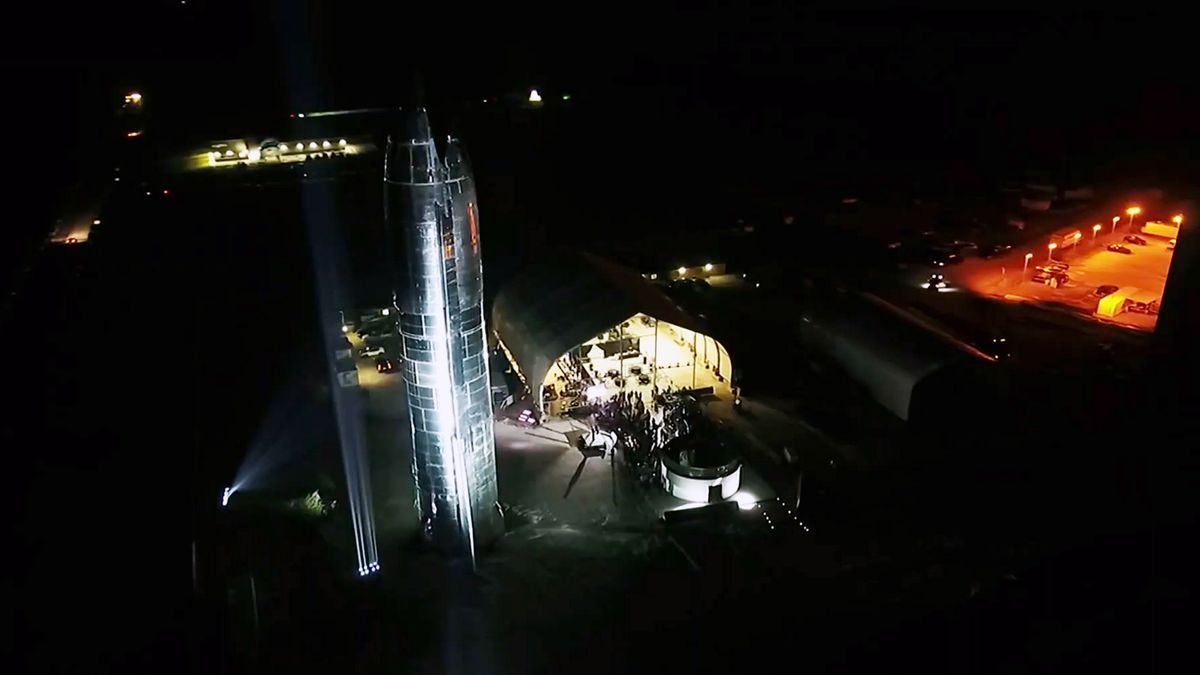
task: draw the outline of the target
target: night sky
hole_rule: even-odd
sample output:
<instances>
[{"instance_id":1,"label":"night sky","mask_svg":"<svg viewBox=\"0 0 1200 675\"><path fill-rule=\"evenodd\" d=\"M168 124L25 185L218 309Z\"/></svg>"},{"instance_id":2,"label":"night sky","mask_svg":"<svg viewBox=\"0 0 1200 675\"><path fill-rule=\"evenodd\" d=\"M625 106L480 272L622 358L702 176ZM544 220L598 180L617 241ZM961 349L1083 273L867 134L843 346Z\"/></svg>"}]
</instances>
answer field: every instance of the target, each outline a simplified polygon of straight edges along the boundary
<instances>
[{"instance_id":1,"label":"night sky","mask_svg":"<svg viewBox=\"0 0 1200 675\"><path fill-rule=\"evenodd\" d=\"M1155 174L1155 166L1187 157L1188 122L1197 110L1197 94L1190 88L1188 39L1182 24L1154 14L928 12L838 13L798 10L784 3L763 3L747 10L593 9L572 21L556 13L514 13L494 7L456 19L438 12L394 8L382 14L318 4L264 3L250 10L240 3L195 1L182 5L163 2L71 12L11 37L2 48L5 70L19 86L25 109L5 112L42 133L17 139L46 149L87 144L88 116L101 113L101 96L135 86L153 91L160 111L170 111L176 130L248 127L286 111L411 103L422 92L428 104L453 104L534 86L612 100L631 95L620 127L638 128L651 153L657 137L686 134L693 144L743 144L751 161L793 156L828 161L910 158L1010 170L1035 168ZM42 171L70 178L71 169L45 160Z\"/></svg>"}]
</instances>

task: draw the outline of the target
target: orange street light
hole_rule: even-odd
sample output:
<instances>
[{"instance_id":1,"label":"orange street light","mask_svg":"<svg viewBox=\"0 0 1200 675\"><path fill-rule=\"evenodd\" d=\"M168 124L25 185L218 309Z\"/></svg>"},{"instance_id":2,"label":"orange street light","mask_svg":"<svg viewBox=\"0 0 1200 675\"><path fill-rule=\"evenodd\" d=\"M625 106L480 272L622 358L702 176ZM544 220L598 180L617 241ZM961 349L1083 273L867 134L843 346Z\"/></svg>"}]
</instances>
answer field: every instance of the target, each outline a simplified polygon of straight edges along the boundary
<instances>
[{"instance_id":1,"label":"orange street light","mask_svg":"<svg viewBox=\"0 0 1200 675\"><path fill-rule=\"evenodd\" d=\"M1120 217L1121 216L1114 216L1112 219L1112 227L1110 231L1110 234L1114 232L1115 232L1115 226L1119 223Z\"/></svg>"},{"instance_id":2,"label":"orange street light","mask_svg":"<svg viewBox=\"0 0 1200 675\"><path fill-rule=\"evenodd\" d=\"M1178 226L1182 225L1183 219L1183 214L1177 214L1171 220Z\"/></svg>"},{"instance_id":3,"label":"orange street light","mask_svg":"<svg viewBox=\"0 0 1200 675\"><path fill-rule=\"evenodd\" d=\"M1095 243L1096 236L1102 226L1098 223L1092 227L1093 237L1093 243Z\"/></svg>"},{"instance_id":4,"label":"orange street light","mask_svg":"<svg viewBox=\"0 0 1200 675\"><path fill-rule=\"evenodd\" d=\"M1053 261L1053 251L1058 247L1057 243L1052 242L1047 245L1048 251L1048 261Z\"/></svg>"},{"instance_id":5,"label":"orange street light","mask_svg":"<svg viewBox=\"0 0 1200 675\"><path fill-rule=\"evenodd\" d=\"M1022 274L1022 281L1024 281L1025 276L1028 266L1030 260L1032 259L1033 255L1032 253L1026 253L1024 257L1024 264Z\"/></svg>"},{"instance_id":6,"label":"orange street light","mask_svg":"<svg viewBox=\"0 0 1200 675\"><path fill-rule=\"evenodd\" d=\"M1129 215L1129 221L1130 229L1132 230L1134 218L1142 212L1141 208L1137 206L1131 206L1126 210L1126 214Z\"/></svg>"}]
</instances>

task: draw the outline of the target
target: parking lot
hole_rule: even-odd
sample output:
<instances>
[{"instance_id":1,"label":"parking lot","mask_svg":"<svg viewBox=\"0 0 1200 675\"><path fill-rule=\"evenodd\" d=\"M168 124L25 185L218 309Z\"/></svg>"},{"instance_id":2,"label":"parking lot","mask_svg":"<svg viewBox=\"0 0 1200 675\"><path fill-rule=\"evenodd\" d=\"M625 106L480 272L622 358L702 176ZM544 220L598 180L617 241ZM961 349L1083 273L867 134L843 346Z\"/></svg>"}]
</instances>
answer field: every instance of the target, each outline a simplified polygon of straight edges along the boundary
<instances>
[{"instance_id":1,"label":"parking lot","mask_svg":"<svg viewBox=\"0 0 1200 675\"><path fill-rule=\"evenodd\" d=\"M352 329L344 334L353 350L358 376L359 387L367 390L385 387L397 386L402 380L401 370L402 362L400 355L400 337L394 334L381 337L372 337L367 340L360 338ZM362 351L368 347L381 347L385 350L382 355L390 359L395 366L395 371L388 373L379 372L376 362L380 355L362 356Z\"/></svg>"},{"instance_id":2,"label":"parking lot","mask_svg":"<svg viewBox=\"0 0 1200 675\"><path fill-rule=\"evenodd\" d=\"M979 293L1003 296L1011 300L1030 300L1063 305L1093 316L1101 298L1094 293L1099 286L1133 287L1161 298L1172 254L1167 239L1144 234L1138 234L1147 244L1141 245L1123 241L1128 232L1119 227L1115 233L1098 236L1094 242L1086 238L1077 245L1055 253L1054 260L1068 264L1069 282L1057 288L1033 281L1037 268L1048 264L1047 250L1034 252L1027 269L1023 269L1026 250L1015 251L1002 259L984 260L969 260L946 273L954 283ZM1145 330L1153 329L1157 316L1126 311L1105 320ZM1129 250L1127 254L1108 250L1109 244L1117 244Z\"/></svg>"}]
</instances>

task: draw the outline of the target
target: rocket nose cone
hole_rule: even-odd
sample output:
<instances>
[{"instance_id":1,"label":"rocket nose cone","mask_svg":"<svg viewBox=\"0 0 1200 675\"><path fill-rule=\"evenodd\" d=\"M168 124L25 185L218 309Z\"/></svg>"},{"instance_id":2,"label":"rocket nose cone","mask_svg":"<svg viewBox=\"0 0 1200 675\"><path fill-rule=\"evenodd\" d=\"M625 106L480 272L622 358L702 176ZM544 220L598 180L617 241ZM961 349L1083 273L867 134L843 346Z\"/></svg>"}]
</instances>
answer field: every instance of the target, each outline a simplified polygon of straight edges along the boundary
<instances>
[{"instance_id":1,"label":"rocket nose cone","mask_svg":"<svg viewBox=\"0 0 1200 675\"><path fill-rule=\"evenodd\" d=\"M432 134L427 112L424 108L418 108L407 115L406 124L407 138L416 143L432 142Z\"/></svg>"},{"instance_id":2,"label":"rocket nose cone","mask_svg":"<svg viewBox=\"0 0 1200 675\"><path fill-rule=\"evenodd\" d=\"M419 184L433 183L439 180L439 167L438 156L431 132L427 113L424 108L418 108L405 116L405 129L395 137L390 137L385 157L385 179L389 181Z\"/></svg>"},{"instance_id":3,"label":"rocket nose cone","mask_svg":"<svg viewBox=\"0 0 1200 675\"><path fill-rule=\"evenodd\" d=\"M471 171L470 163L466 152L460 140L452 136L447 138L445 149L445 156L444 160L446 168L447 178L451 180L459 178L470 177Z\"/></svg>"}]
</instances>

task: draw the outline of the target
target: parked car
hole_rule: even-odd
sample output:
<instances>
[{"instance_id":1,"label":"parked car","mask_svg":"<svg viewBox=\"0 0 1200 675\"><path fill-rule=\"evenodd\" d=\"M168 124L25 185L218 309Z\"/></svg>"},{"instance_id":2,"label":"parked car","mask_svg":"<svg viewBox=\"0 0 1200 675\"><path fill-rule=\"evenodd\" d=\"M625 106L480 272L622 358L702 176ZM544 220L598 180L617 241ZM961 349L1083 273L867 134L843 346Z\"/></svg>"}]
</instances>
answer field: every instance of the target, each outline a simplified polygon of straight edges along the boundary
<instances>
[{"instance_id":1,"label":"parked car","mask_svg":"<svg viewBox=\"0 0 1200 675\"><path fill-rule=\"evenodd\" d=\"M1147 241L1143 238L1136 235L1131 234L1124 237L1124 241L1130 243L1143 246L1147 245Z\"/></svg>"},{"instance_id":2,"label":"parked car","mask_svg":"<svg viewBox=\"0 0 1200 675\"><path fill-rule=\"evenodd\" d=\"M986 259L989 259L1005 255L1013 248L1010 244L996 243L980 248L980 256Z\"/></svg>"},{"instance_id":3,"label":"parked car","mask_svg":"<svg viewBox=\"0 0 1200 675\"><path fill-rule=\"evenodd\" d=\"M1040 283L1054 287L1060 287L1065 285L1069 280L1069 275L1063 272L1045 271L1039 270L1033 275L1032 280L1036 283Z\"/></svg>"},{"instance_id":4,"label":"parked car","mask_svg":"<svg viewBox=\"0 0 1200 675\"><path fill-rule=\"evenodd\" d=\"M930 250L930 256L929 261L932 267L944 267L948 265L955 265L960 263L964 260L957 252L942 248L934 248Z\"/></svg>"},{"instance_id":5,"label":"parked car","mask_svg":"<svg viewBox=\"0 0 1200 675\"><path fill-rule=\"evenodd\" d=\"M1092 294L1095 297L1104 297L1117 291L1119 287L1115 285L1107 284L1096 287Z\"/></svg>"},{"instance_id":6,"label":"parked car","mask_svg":"<svg viewBox=\"0 0 1200 675\"><path fill-rule=\"evenodd\" d=\"M1125 308L1128 312L1135 313L1155 315L1159 314L1159 303L1157 298L1146 300L1134 298L1130 298L1126 303Z\"/></svg>"},{"instance_id":7,"label":"parked car","mask_svg":"<svg viewBox=\"0 0 1200 675\"><path fill-rule=\"evenodd\" d=\"M1124 254L1132 254L1132 250L1122 245L1116 244L1111 244L1106 247L1108 251Z\"/></svg>"},{"instance_id":8,"label":"parked car","mask_svg":"<svg viewBox=\"0 0 1200 675\"><path fill-rule=\"evenodd\" d=\"M1067 263L1057 262L1050 262L1043 265L1034 266L1036 270L1054 273L1062 273L1066 272L1070 269L1070 265Z\"/></svg>"},{"instance_id":9,"label":"parked car","mask_svg":"<svg viewBox=\"0 0 1200 675\"><path fill-rule=\"evenodd\" d=\"M375 364L378 372L383 373L394 373L397 369L397 364L392 359L385 357L380 357L375 360Z\"/></svg>"},{"instance_id":10,"label":"parked car","mask_svg":"<svg viewBox=\"0 0 1200 675\"><path fill-rule=\"evenodd\" d=\"M376 345L366 347L360 350L359 356L365 358L383 355L385 351L384 347Z\"/></svg>"},{"instance_id":11,"label":"parked car","mask_svg":"<svg viewBox=\"0 0 1200 675\"><path fill-rule=\"evenodd\" d=\"M927 280L921 284L921 287L928 290L937 291L940 289L946 288L947 284L942 274L938 273L933 273Z\"/></svg>"}]
</instances>

